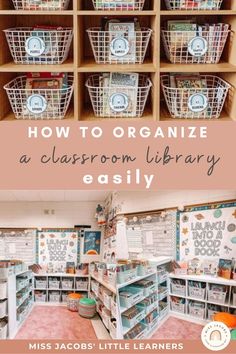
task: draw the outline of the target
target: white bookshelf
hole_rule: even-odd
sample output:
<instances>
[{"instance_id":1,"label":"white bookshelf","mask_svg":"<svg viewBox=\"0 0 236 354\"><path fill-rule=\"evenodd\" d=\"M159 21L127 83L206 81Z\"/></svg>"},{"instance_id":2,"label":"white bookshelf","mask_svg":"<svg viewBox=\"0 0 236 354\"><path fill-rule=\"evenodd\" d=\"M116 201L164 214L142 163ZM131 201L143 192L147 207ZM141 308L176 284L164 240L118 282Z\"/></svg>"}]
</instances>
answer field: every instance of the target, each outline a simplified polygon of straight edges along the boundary
<instances>
[{"instance_id":1,"label":"white bookshelf","mask_svg":"<svg viewBox=\"0 0 236 354\"><path fill-rule=\"evenodd\" d=\"M236 280L228 280L223 278L217 277L213 277L205 275L177 275L172 272L169 276L170 281L169 284L169 290L170 298L173 297L184 299L185 303L185 307L184 312L175 311L171 310L171 313L178 316L187 318L194 321L200 321L201 323L205 323L211 320L211 314L215 312L211 308L209 312L210 305L217 306L217 308L224 308L228 312L236 308L236 296L234 297L233 295L236 290ZM224 301L220 300L213 300L209 294L212 284L221 286L225 286L227 291L226 296ZM189 293L189 285L193 283L191 281L203 283L205 287L205 293L203 297L193 296ZM189 313L189 306L193 301L198 302L203 304L204 311L204 315L202 319L202 317L194 316ZM182 280L185 284L185 289L183 294L179 294L174 292L171 285L173 280L177 280Z\"/></svg>"},{"instance_id":2,"label":"white bookshelf","mask_svg":"<svg viewBox=\"0 0 236 354\"><path fill-rule=\"evenodd\" d=\"M2 320L6 319L7 323L6 328L4 325L4 329L2 328L1 330L0 339L5 339L5 335L7 338L9 335L9 289L9 276L6 276L2 274L4 273L0 273L0 283L1 281L0 287L1 285L0 294L0 300L2 308L1 307L0 316L0 320Z\"/></svg>"},{"instance_id":3,"label":"white bookshelf","mask_svg":"<svg viewBox=\"0 0 236 354\"><path fill-rule=\"evenodd\" d=\"M31 311L33 304L33 287L32 280L30 280L31 276L30 277L31 272L27 269L16 273L12 272L8 276L0 277L0 280L3 281L3 280L7 282L7 310L8 328L7 337L10 339L14 338L16 334ZM29 283L20 289L17 289L17 279L22 276L29 277ZM21 302L17 304L17 294L25 288L25 299ZM23 308L26 310L22 314L20 322L16 312ZM26 305L28 300L31 295L32 300Z\"/></svg>"},{"instance_id":4,"label":"white bookshelf","mask_svg":"<svg viewBox=\"0 0 236 354\"><path fill-rule=\"evenodd\" d=\"M102 313L98 310L98 306L97 307L97 311L106 329L109 333L112 339L117 339L117 328L111 326L110 321L113 317L117 319L118 314L117 313L117 304L116 302L117 288L116 286L110 283L101 277L99 277L97 273L91 273L90 275L91 279L89 296L95 300L97 304L100 302L99 301L103 304L107 311L110 312L110 317L108 320L104 318ZM92 281L96 282L97 283L99 287L103 287L104 288L110 292L111 301L105 301L104 297L100 296L99 292L95 292L92 288ZM111 300L115 306L113 306L113 312L112 309Z\"/></svg>"},{"instance_id":5,"label":"white bookshelf","mask_svg":"<svg viewBox=\"0 0 236 354\"><path fill-rule=\"evenodd\" d=\"M90 284L90 276L88 275L71 274L65 273L43 273L41 274L34 274L34 292L43 292L46 296L45 301L36 301L34 300L36 304L40 303L45 304L45 303L50 304L65 304L62 296L64 292L64 294L80 292L80 293L84 293L88 296ZM57 292L59 295L59 301L50 301L50 292ZM84 280L87 287L77 287L77 280ZM59 280L59 285L55 287L50 285L50 280L54 280ZM42 279L46 282L44 286L37 286L37 280ZM63 286L63 280L67 280L71 281L72 286Z\"/></svg>"},{"instance_id":6,"label":"white bookshelf","mask_svg":"<svg viewBox=\"0 0 236 354\"><path fill-rule=\"evenodd\" d=\"M132 339L146 339L152 336L153 333L157 330L159 326L163 321L168 313L168 299L167 304L165 315L162 312L162 316L160 316L159 301L158 289L160 285L156 269L154 271L148 274L142 276L138 276L131 280L122 284L118 284L118 290L117 294L118 302L117 300L118 312L118 324L119 322L118 331L118 339L124 339L125 335L137 325L136 321L133 326L128 327L123 324L122 319L122 314L129 309L134 306L139 304L143 300L151 295L150 292L148 295L144 295L136 301L131 304L125 307L121 305L120 298L120 293L125 287L134 285L139 281L144 279L148 279L153 281L156 286L156 290L151 294L157 293L157 301L154 303L149 312L145 312L145 316L137 323L142 323L142 320L152 312L152 311L157 310L159 315L152 323L145 327L144 331L139 335ZM165 297L163 294L163 298L168 296L168 292L166 292ZM167 275L164 281L168 282Z\"/></svg>"},{"instance_id":7,"label":"white bookshelf","mask_svg":"<svg viewBox=\"0 0 236 354\"><path fill-rule=\"evenodd\" d=\"M26 320L30 313L33 307L34 299L33 279L33 275L31 271L27 270L16 274L15 278L16 294L16 320L17 326L16 331L19 331L20 328ZM18 287L17 286L18 281L23 278L25 278L25 284L22 283L22 285ZM21 299L22 299L20 302L20 296L18 299L19 302L17 304L17 296L22 294Z\"/></svg>"}]
</instances>

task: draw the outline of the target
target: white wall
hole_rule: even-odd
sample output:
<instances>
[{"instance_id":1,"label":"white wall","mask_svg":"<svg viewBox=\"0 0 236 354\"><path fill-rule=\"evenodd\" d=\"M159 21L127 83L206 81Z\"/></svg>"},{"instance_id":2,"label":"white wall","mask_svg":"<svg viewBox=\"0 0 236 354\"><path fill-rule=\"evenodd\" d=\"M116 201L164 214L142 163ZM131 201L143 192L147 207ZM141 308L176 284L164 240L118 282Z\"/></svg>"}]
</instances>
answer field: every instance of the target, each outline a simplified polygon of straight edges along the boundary
<instances>
[{"instance_id":1,"label":"white wall","mask_svg":"<svg viewBox=\"0 0 236 354\"><path fill-rule=\"evenodd\" d=\"M44 228L72 228L76 225L91 225L93 231L99 230L96 224L96 219L94 218L97 202L0 202L0 228L8 228L20 227L25 228L29 227ZM92 261L100 260L100 257L92 256L81 256L81 262ZM54 215L44 215L44 209L56 211ZM81 250L83 250L83 238L81 241Z\"/></svg>"},{"instance_id":2,"label":"white wall","mask_svg":"<svg viewBox=\"0 0 236 354\"><path fill-rule=\"evenodd\" d=\"M137 192L133 191L127 192L117 192L117 198L116 203L121 205L121 213L126 213L168 208L169 207L177 207L181 205L187 205L194 204L211 202L215 202L225 200L236 199L236 191L228 190L207 191L199 190L191 190L193 191L185 190L176 191L168 190L170 191Z\"/></svg>"}]
</instances>

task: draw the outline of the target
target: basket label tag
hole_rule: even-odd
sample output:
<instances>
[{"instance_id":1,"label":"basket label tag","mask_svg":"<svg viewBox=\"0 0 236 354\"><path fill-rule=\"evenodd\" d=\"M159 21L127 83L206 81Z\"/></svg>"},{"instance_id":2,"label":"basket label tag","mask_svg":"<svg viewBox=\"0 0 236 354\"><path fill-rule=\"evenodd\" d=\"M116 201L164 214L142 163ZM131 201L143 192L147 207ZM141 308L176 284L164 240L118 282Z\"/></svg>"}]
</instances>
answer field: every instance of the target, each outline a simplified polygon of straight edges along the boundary
<instances>
[{"instance_id":1,"label":"basket label tag","mask_svg":"<svg viewBox=\"0 0 236 354\"><path fill-rule=\"evenodd\" d=\"M47 103L46 99L42 96L38 94L34 94L29 97L28 96L27 103L26 102L28 111L34 114L42 114L47 108Z\"/></svg>"},{"instance_id":2,"label":"basket label tag","mask_svg":"<svg viewBox=\"0 0 236 354\"><path fill-rule=\"evenodd\" d=\"M125 111L128 108L129 104L129 99L127 95L122 93L115 93L111 95L109 101L110 108L115 112L119 112L118 113Z\"/></svg>"},{"instance_id":3,"label":"basket label tag","mask_svg":"<svg viewBox=\"0 0 236 354\"><path fill-rule=\"evenodd\" d=\"M37 57L43 54L46 48L45 42L40 38L36 36L32 36L27 39L25 43L25 47L26 53L32 57Z\"/></svg>"},{"instance_id":4,"label":"basket label tag","mask_svg":"<svg viewBox=\"0 0 236 354\"><path fill-rule=\"evenodd\" d=\"M188 100L188 107L192 112L197 113L204 111L208 106L208 99L204 94L200 93L196 93L192 95L191 95Z\"/></svg>"},{"instance_id":5,"label":"basket label tag","mask_svg":"<svg viewBox=\"0 0 236 354\"><path fill-rule=\"evenodd\" d=\"M199 36L198 36L194 38L188 43L188 50L191 55L197 57L201 57L201 56L205 55L208 49L208 43L203 37Z\"/></svg>"},{"instance_id":6,"label":"basket label tag","mask_svg":"<svg viewBox=\"0 0 236 354\"><path fill-rule=\"evenodd\" d=\"M112 54L117 57L122 57L128 54L130 49L129 41L126 39L122 37L117 37L112 40L110 44L110 49Z\"/></svg>"}]
</instances>

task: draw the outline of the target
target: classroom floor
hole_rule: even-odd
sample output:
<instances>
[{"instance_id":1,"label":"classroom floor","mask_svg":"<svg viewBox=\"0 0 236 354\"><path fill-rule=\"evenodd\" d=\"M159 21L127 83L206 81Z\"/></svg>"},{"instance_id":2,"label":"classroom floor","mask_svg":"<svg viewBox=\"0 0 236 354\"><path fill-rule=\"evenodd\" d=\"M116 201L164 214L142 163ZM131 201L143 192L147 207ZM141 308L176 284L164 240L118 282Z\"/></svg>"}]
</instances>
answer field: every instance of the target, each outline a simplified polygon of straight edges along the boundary
<instances>
[{"instance_id":1,"label":"classroom floor","mask_svg":"<svg viewBox=\"0 0 236 354\"><path fill-rule=\"evenodd\" d=\"M101 320L97 317L92 321L81 317L77 313L68 311L66 307L62 306L44 306L36 305L19 331L15 339L30 339L69 340L84 340L109 339L107 332L102 324ZM158 329L151 338L155 340L164 339L177 339L181 340L186 338L192 340L200 338L202 329L201 325L173 317L169 317Z\"/></svg>"},{"instance_id":2,"label":"classroom floor","mask_svg":"<svg viewBox=\"0 0 236 354\"><path fill-rule=\"evenodd\" d=\"M184 340L182 339L195 340L200 339L203 326L192 322L187 321L177 318L171 316L162 324L154 334L151 339L173 339Z\"/></svg>"},{"instance_id":3,"label":"classroom floor","mask_svg":"<svg viewBox=\"0 0 236 354\"><path fill-rule=\"evenodd\" d=\"M32 310L25 322L22 326L17 335L15 339L50 339L65 340L63 339L72 340L96 340L97 338L91 320L85 319L79 316L78 313L68 311L66 307L62 306L42 306L36 305Z\"/></svg>"}]
</instances>

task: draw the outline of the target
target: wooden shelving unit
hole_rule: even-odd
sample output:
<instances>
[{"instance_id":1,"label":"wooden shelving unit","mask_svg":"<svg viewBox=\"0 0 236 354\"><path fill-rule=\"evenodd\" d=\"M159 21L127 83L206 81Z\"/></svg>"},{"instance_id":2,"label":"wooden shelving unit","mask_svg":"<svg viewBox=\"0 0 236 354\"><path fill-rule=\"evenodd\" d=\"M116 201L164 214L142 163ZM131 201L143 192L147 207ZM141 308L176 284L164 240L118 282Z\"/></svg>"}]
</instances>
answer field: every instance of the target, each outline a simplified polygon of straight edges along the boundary
<instances>
[{"instance_id":1,"label":"wooden shelving unit","mask_svg":"<svg viewBox=\"0 0 236 354\"><path fill-rule=\"evenodd\" d=\"M75 86L74 93L70 108L66 115L66 119L86 121L99 121L103 120L114 121L114 118L95 118L85 85L85 81L90 74L102 72L135 72L144 73L151 78L153 85L148 99L143 118L133 119L116 119L116 121L128 121L154 120L172 121L165 105L160 87L160 75L164 73L177 72L190 72L215 73L230 82L233 87L229 95L220 120L236 120L236 97L233 91L236 84L236 39L235 35L236 29L236 2L232 0L225 0L221 10L217 11L167 11L163 0L146 0L144 11L93 11L92 0L71 0L70 6L67 11L56 12L42 11L15 11L10 0L3 0L0 4L0 120L15 120L3 86L14 77L25 72L49 71L56 72L69 72L74 74ZM231 24L232 32L224 51L221 62L216 65L186 65L169 63L165 57L161 41L160 30L166 20L170 18L177 19L183 19L191 16L196 17L200 20L205 20L209 22L226 22ZM123 16L138 17L141 25L150 27L153 31L152 36L144 63L135 65L101 65L95 63L87 35L86 29L99 24L102 16L108 16L112 17ZM17 26L28 26L36 24L40 24L69 26L74 28L74 37L68 59L63 65L17 65L13 63L4 34L1 30Z\"/></svg>"}]
</instances>

